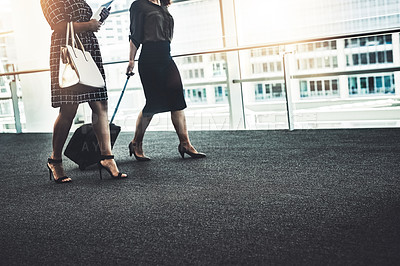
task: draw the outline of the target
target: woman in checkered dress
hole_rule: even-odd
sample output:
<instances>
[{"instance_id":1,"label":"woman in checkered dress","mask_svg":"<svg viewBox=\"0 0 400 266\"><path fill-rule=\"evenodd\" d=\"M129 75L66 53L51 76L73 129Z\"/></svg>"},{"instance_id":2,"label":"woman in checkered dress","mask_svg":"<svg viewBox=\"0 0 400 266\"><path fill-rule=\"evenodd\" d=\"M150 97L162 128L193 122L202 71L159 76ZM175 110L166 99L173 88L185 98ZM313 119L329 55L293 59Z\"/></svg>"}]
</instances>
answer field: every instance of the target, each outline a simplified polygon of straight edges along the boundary
<instances>
[{"instance_id":1,"label":"woman in checkered dress","mask_svg":"<svg viewBox=\"0 0 400 266\"><path fill-rule=\"evenodd\" d=\"M105 78L101 55L98 42L94 33L100 29L101 23L94 19L91 19L92 11L90 7L85 0L39 0L45 17L50 26L53 31L51 40L50 57L51 83L51 99L53 107L59 107L60 111L54 125L53 138L53 151L51 156L48 160L47 167L49 168L50 178L52 173L56 182L61 183L72 181L65 174L62 165L62 150L69 132L79 104L84 102L88 102L92 110L92 120L94 129L100 146L102 157L101 165L108 170L113 177L128 177L124 174L120 174L111 154L110 134L108 125L107 104L108 97L106 87L95 92L85 93L80 93L76 91L67 90L60 88L58 83L60 59L60 49L66 42L65 36L67 22L73 21L74 30L78 35L83 44L86 51L90 52L104 78ZM109 14L108 10L104 9L102 13L102 18L105 19Z\"/></svg>"}]
</instances>

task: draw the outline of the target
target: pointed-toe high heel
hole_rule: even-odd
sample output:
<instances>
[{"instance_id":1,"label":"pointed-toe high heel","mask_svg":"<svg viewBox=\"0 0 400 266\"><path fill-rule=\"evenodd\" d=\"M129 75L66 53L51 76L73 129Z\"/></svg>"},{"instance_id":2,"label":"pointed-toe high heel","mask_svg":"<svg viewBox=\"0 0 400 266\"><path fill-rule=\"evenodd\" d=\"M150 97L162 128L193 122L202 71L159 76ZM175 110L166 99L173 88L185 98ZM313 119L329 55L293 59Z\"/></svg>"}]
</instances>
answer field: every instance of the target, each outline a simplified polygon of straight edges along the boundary
<instances>
[{"instance_id":1,"label":"pointed-toe high heel","mask_svg":"<svg viewBox=\"0 0 400 266\"><path fill-rule=\"evenodd\" d=\"M109 159L114 159L114 155L101 155L100 160L97 164L98 164L99 173L100 175L100 179L102 179L102 170L103 168L109 173L112 178L118 178L122 179L123 178L127 178L128 176L129 175L123 176L122 177L123 173L119 172L117 176L112 175L112 173L110 169L105 166L104 167L101 163L101 161Z\"/></svg>"},{"instance_id":2,"label":"pointed-toe high heel","mask_svg":"<svg viewBox=\"0 0 400 266\"><path fill-rule=\"evenodd\" d=\"M187 154L193 158L195 159L202 158L206 157L206 154L198 152L196 153L194 153L185 148L180 144L178 146L178 150L182 158L184 158L184 154L186 153Z\"/></svg>"},{"instance_id":3,"label":"pointed-toe high heel","mask_svg":"<svg viewBox=\"0 0 400 266\"><path fill-rule=\"evenodd\" d=\"M70 178L68 176L64 176L57 179L55 179L55 176L49 165L50 164L58 164L62 163L62 159L58 159L58 160L50 158L48 158L47 169L48 167L49 172L49 176L50 180L52 180L52 176L54 177L54 181L57 183L68 183L72 181L71 179L67 181L65 180L68 179Z\"/></svg>"},{"instance_id":4,"label":"pointed-toe high heel","mask_svg":"<svg viewBox=\"0 0 400 266\"><path fill-rule=\"evenodd\" d=\"M133 154L137 161L147 161L152 160L148 157L144 156L142 157L137 155L135 151L135 147L139 146L137 144L137 143L130 142L129 147L128 145L129 151L130 156L132 156L132 154Z\"/></svg>"}]
</instances>

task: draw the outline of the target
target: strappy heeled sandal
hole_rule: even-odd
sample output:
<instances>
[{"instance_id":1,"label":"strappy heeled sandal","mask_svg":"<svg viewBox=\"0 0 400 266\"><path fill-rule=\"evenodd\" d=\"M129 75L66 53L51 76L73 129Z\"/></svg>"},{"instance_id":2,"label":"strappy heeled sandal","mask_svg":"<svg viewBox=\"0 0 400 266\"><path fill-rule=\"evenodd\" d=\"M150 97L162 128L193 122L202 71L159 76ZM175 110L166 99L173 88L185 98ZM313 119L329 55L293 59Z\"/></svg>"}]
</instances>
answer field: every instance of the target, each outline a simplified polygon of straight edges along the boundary
<instances>
[{"instance_id":1,"label":"strappy heeled sandal","mask_svg":"<svg viewBox=\"0 0 400 266\"><path fill-rule=\"evenodd\" d=\"M68 183L72 181L73 180L64 181L64 180L69 178L68 176L64 176L57 179L55 179L55 176L52 170L49 165L50 164L54 165L55 164L60 164L62 163L62 159L56 159L48 158L47 169L48 167L50 180L52 180L52 176L54 177L54 181L57 183Z\"/></svg>"},{"instance_id":2,"label":"strappy heeled sandal","mask_svg":"<svg viewBox=\"0 0 400 266\"><path fill-rule=\"evenodd\" d=\"M100 160L98 163L98 167L100 176L100 179L102 179L102 170L103 168L109 173L112 178L119 178L117 179L123 178L127 178L128 176L129 175L123 176L122 177L123 173L119 172L117 176L112 175L112 173L110 169L105 166L104 167L101 163L101 161L109 159L114 159L114 155L101 155Z\"/></svg>"}]
</instances>

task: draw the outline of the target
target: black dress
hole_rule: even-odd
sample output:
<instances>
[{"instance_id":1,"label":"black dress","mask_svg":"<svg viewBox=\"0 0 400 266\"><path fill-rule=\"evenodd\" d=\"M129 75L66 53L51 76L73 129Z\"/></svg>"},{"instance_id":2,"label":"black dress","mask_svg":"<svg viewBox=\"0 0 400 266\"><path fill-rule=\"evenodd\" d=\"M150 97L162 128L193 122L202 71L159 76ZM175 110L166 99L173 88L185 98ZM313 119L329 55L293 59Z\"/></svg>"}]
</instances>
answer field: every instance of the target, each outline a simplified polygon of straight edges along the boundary
<instances>
[{"instance_id":1,"label":"black dress","mask_svg":"<svg viewBox=\"0 0 400 266\"><path fill-rule=\"evenodd\" d=\"M51 99L53 107L59 107L63 104L77 104L92 101L101 101L108 100L106 88L100 89L98 91L87 93L78 93L78 92L60 88L58 83L60 59L60 47L66 44L65 34L54 31L51 38L50 59L51 81ZM41 0L40 3L45 17L52 29L56 25L61 22L68 22L72 21L77 22L85 22L89 21L92 15L92 10L85 0ZM78 35L83 44L86 51L90 52L105 80L105 77L99 45L96 37L93 32L81 32Z\"/></svg>"},{"instance_id":2,"label":"black dress","mask_svg":"<svg viewBox=\"0 0 400 266\"><path fill-rule=\"evenodd\" d=\"M139 59L139 72L146 99L146 104L142 112L144 116L151 116L157 113L172 111L182 110L186 108L186 103L184 98L182 81L177 67L170 54L170 41L172 40L174 23L173 19L165 6L159 6L147 0L137 0L131 4L130 12L131 24L130 30L131 32L130 39L138 49L141 44L142 48Z\"/></svg>"}]
</instances>

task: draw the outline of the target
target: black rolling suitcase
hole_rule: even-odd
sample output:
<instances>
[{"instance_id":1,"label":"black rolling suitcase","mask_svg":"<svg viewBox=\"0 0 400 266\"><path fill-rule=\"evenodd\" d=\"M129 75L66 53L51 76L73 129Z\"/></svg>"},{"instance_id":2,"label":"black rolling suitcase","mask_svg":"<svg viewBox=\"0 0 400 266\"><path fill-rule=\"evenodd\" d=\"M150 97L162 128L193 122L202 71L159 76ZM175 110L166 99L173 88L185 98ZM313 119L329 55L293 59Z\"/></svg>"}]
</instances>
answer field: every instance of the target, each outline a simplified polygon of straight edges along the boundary
<instances>
[{"instance_id":1,"label":"black rolling suitcase","mask_svg":"<svg viewBox=\"0 0 400 266\"><path fill-rule=\"evenodd\" d=\"M92 124L84 124L75 131L68 144L63 154L70 159L78 165L80 170L84 170L85 168L94 164L98 162L100 158L100 150L98 142L94 132ZM130 77L134 74L132 73L127 75L127 79L124 87L122 91L118 102L110 122L110 128L111 146L113 146L122 128L112 123L116 114L121 101L123 96L128 82Z\"/></svg>"}]
</instances>

